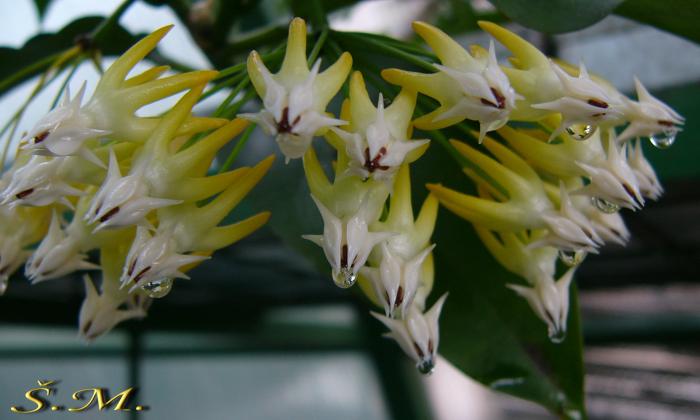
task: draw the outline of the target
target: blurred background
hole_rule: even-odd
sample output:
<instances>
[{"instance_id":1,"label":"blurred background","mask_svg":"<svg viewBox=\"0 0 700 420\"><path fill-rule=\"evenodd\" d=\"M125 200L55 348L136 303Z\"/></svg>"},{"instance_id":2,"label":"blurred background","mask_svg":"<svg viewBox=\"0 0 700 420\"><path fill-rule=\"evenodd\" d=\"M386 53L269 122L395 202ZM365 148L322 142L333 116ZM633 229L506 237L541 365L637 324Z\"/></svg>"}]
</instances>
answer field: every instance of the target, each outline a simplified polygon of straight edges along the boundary
<instances>
[{"instance_id":1,"label":"blurred background","mask_svg":"<svg viewBox=\"0 0 700 420\"><path fill-rule=\"evenodd\" d=\"M59 379L57 398L67 403L73 390L95 386L117 391L137 385L137 401L152 408L147 411L108 415L147 419L444 419L546 419L554 417L536 405L494 391L469 379L443 359L432 376L422 378L394 344L380 337L381 329L369 316L367 303L339 290L265 228L192 272L193 282L180 282L168 298L155 303L146 321L131 321L89 346L76 339L77 312L84 293L78 277L31 287L22 279L12 279L8 292L0 301L0 418L10 418L9 406L26 403L22 395L40 379ZM585 261L577 277L584 335L587 405L591 419L700 419L700 163L700 100L700 46L657 29L612 16L584 30L551 37L510 24L511 28L551 55L576 63L583 59L590 70L605 77L623 92L631 93L635 73L651 91L686 117L687 122L676 146L662 152L648 151L666 190L664 197L638 214L624 214L633 238L627 248L611 247ZM120 1L54 0L40 24L33 0L0 2L0 45L16 47L40 31L54 32L80 16L110 14ZM378 32L397 37L411 37L410 22L417 19L434 21L447 3L425 0L369 0L334 13L330 19L332 29ZM195 68L212 67L171 9L135 2L120 22L133 33L143 33L172 22L177 25L162 44L162 54ZM0 98L0 118L13 114L33 88L31 80ZM18 132L28 129L49 107L59 81L32 103ZM99 76L88 62L79 68L70 85L74 90L86 79L90 92ZM251 161L266 152L272 142L257 133L246 153ZM225 91L198 105L204 114L226 96ZM485 35L464 33L459 42L488 44ZM473 0L472 7L482 13L493 13L489 2ZM74 414L46 412L34 416L41 418L71 418ZM265 13L274 13L275 2L265 2ZM494 382L491 389L508 385Z\"/></svg>"}]
</instances>

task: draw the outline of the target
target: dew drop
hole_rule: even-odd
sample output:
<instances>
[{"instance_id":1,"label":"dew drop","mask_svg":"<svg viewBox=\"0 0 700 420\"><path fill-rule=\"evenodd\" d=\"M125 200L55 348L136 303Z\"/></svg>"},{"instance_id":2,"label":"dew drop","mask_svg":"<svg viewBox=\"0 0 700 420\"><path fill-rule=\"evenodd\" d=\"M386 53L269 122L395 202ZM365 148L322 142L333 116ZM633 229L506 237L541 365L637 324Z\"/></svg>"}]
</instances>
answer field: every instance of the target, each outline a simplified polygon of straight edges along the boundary
<instances>
[{"instance_id":1,"label":"dew drop","mask_svg":"<svg viewBox=\"0 0 700 420\"><path fill-rule=\"evenodd\" d=\"M426 359L422 360L416 364L416 366L419 372L424 375L430 375L434 372L435 366L434 360L431 356L429 359Z\"/></svg>"},{"instance_id":2,"label":"dew drop","mask_svg":"<svg viewBox=\"0 0 700 420\"><path fill-rule=\"evenodd\" d=\"M548 336L551 342L557 344L561 343L565 340L566 336L566 331L563 329L554 328L550 327L549 329L548 327Z\"/></svg>"},{"instance_id":3,"label":"dew drop","mask_svg":"<svg viewBox=\"0 0 700 420\"><path fill-rule=\"evenodd\" d=\"M573 251L567 250L559 250L559 255L558 253L559 258L566 266L570 267L574 267L579 265L587 256L587 252L580 250Z\"/></svg>"},{"instance_id":4,"label":"dew drop","mask_svg":"<svg viewBox=\"0 0 700 420\"><path fill-rule=\"evenodd\" d=\"M345 289L350 287L354 285L356 281L356 276L353 272L351 268L344 267L339 270L339 272L333 275L333 280L336 286Z\"/></svg>"},{"instance_id":5,"label":"dew drop","mask_svg":"<svg viewBox=\"0 0 700 420\"><path fill-rule=\"evenodd\" d=\"M596 131L597 127L587 124L575 124L566 128L566 132L575 140L582 141L589 139Z\"/></svg>"},{"instance_id":6,"label":"dew drop","mask_svg":"<svg viewBox=\"0 0 700 420\"><path fill-rule=\"evenodd\" d=\"M670 147L674 144L676 137L676 131L664 131L666 132L658 133L649 137L649 139L653 146L659 149L666 149Z\"/></svg>"},{"instance_id":7,"label":"dew drop","mask_svg":"<svg viewBox=\"0 0 700 420\"><path fill-rule=\"evenodd\" d=\"M7 289L8 285L8 278L3 278L1 279L0 280L0 296L4 294Z\"/></svg>"},{"instance_id":8,"label":"dew drop","mask_svg":"<svg viewBox=\"0 0 700 420\"><path fill-rule=\"evenodd\" d=\"M591 197L591 201L594 206L599 210L604 213L608 214L612 214L617 212L620 210L620 206L614 203L599 197Z\"/></svg>"},{"instance_id":9,"label":"dew drop","mask_svg":"<svg viewBox=\"0 0 700 420\"><path fill-rule=\"evenodd\" d=\"M169 278L160 280L152 281L145 284L145 285L141 288L147 292L149 297L154 298L161 298L169 294L172 288L173 280Z\"/></svg>"}]
</instances>

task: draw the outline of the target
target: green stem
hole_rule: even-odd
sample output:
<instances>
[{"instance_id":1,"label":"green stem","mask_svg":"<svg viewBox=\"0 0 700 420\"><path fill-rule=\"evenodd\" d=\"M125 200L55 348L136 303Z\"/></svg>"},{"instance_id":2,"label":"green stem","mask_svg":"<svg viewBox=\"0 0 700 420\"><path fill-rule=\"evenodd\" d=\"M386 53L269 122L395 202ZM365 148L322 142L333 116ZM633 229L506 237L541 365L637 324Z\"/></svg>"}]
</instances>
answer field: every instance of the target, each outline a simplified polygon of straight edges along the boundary
<instances>
[{"instance_id":1,"label":"green stem","mask_svg":"<svg viewBox=\"0 0 700 420\"><path fill-rule=\"evenodd\" d=\"M359 37L376 39L376 41L385 43L404 51L407 53L427 58L433 61L438 61L437 56L425 50L416 44L402 41L383 35L370 33L348 31L343 33Z\"/></svg>"},{"instance_id":2,"label":"green stem","mask_svg":"<svg viewBox=\"0 0 700 420\"><path fill-rule=\"evenodd\" d=\"M102 23L96 27L91 36L94 43L98 45L103 41L103 37L105 37L109 30L116 24L117 24L121 17L128 9L132 4L135 0L124 0L116 10L106 19Z\"/></svg>"},{"instance_id":3,"label":"green stem","mask_svg":"<svg viewBox=\"0 0 700 420\"><path fill-rule=\"evenodd\" d=\"M242 99L238 101L230 108L222 112L224 118L234 118L240 109L242 107L248 102L256 96L256 92L253 88L246 93Z\"/></svg>"},{"instance_id":4,"label":"green stem","mask_svg":"<svg viewBox=\"0 0 700 420\"><path fill-rule=\"evenodd\" d=\"M318 39L311 51L308 60L308 64L311 68L315 62L328 36L329 32L328 28L324 27L320 34Z\"/></svg>"},{"instance_id":5,"label":"green stem","mask_svg":"<svg viewBox=\"0 0 700 420\"><path fill-rule=\"evenodd\" d=\"M377 51L381 52L398 59L414 65L419 68L432 72L438 71L433 65L418 57L386 43L377 40L370 37L362 36L357 33L333 31L330 35L346 40L348 45L352 46L356 53L368 49L368 46L373 48Z\"/></svg>"},{"instance_id":6,"label":"green stem","mask_svg":"<svg viewBox=\"0 0 700 420\"><path fill-rule=\"evenodd\" d=\"M204 93L201 96L199 100L200 102L206 99L216 93L222 90L230 87L235 85L245 78L246 78L246 73L242 73L234 76L222 82L215 85Z\"/></svg>"},{"instance_id":7,"label":"green stem","mask_svg":"<svg viewBox=\"0 0 700 420\"><path fill-rule=\"evenodd\" d=\"M324 10L321 0L311 0L310 3L311 8L309 17L311 21L317 28L322 29L327 29L329 26L327 15Z\"/></svg>"},{"instance_id":8,"label":"green stem","mask_svg":"<svg viewBox=\"0 0 700 420\"><path fill-rule=\"evenodd\" d=\"M328 37L327 44L329 48L334 55L334 59L339 59L343 52L342 49L334 39ZM342 91L345 98L349 98L349 81L346 79L342 86Z\"/></svg>"},{"instance_id":9,"label":"green stem","mask_svg":"<svg viewBox=\"0 0 700 420\"><path fill-rule=\"evenodd\" d=\"M217 55L223 57L231 57L244 52L250 51L251 49L258 48L286 38L287 32L287 26L272 26L254 32L237 40L233 43L223 48Z\"/></svg>"},{"instance_id":10,"label":"green stem","mask_svg":"<svg viewBox=\"0 0 700 420\"><path fill-rule=\"evenodd\" d=\"M148 58L156 64L169 66L172 70L183 73L190 72L198 70L188 65L179 62L162 54L156 49L149 54Z\"/></svg>"},{"instance_id":11,"label":"green stem","mask_svg":"<svg viewBox=\"0 0 700 420\"><path fill-rule=\"evenodd\" d=\"M233 66L220 70L218 75L214 80L218 80L229 76L244 70L246 69L247 63L243 62ZM265 55L262 55L263 62L272 62L278 59L283 57L284 53L284 48L282 46Z\"/></svg>"},{"instance_id":12,"label":"green stem","mask_svg":"<svg viewBox=\"0 0 700 420\"><path fill-rule=\"evenodd\" d=\"M248 141L252 133L256 129L256 124L251 124L244 132L228 156L224 163L219 170L218 173L226 172L232 165L234 161L239 154L242 149Z\"/></svg>"},{"instance_id":13,"label":"green stem","mask_svg":"<svg viewBox=\"0 0 700 420\"><path fill-rule=\"evenodd\" d=\"M225 100L219 105L214 113L214 116L219 116L223 115L226 109L231 103L240 93L244 89L247 87L250 82L250 80L246 74L240 82L231 92Z\"/></svg>"},{"instance_id":14,"label":"green stem","mask_svg":"<svg viewBox=\"0 0 700 420\"><path fill-rule=\"evenodd\" d=\"M83 56L77 56L73 63L70 71L59 88L51 104L50 109L55 108L59 101L64 90L82 62L83 60Z\"/></svg>"}]
</instances>

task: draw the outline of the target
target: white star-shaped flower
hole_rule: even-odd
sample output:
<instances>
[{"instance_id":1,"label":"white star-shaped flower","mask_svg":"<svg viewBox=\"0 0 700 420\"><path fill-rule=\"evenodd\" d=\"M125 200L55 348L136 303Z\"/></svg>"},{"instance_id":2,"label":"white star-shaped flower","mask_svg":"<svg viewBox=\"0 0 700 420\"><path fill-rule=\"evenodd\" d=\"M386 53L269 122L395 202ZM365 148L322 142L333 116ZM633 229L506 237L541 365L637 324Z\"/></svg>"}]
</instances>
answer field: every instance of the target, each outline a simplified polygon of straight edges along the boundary
<instances>
[{"instance_id":1,"label":"white star-shaped flower","mask_svg":"<svg viewBox=\"0 0 700 420\"><path fill-rule=\"evenodd\" d=\"M147 310L152 300L142 293L131 294L125 296L118 293L111 293L105 289L105 282L110 280L105 278L103 273L103 282L102 293L98 293L93 282L87 274L84 278L86 294L79 313L79 334L82 339L89 342L108 332L118 324L129 319L142 318L147 315Z\"/></svg>"},{"instance_id":2,"label":"white star-shaped flower","mask_svg":"<svg viewBox=\"0 0 700 420\"><path fill-rule=\"evenodd\" d=\"M342 54L336 62L320 74L320 58L310 70L307 63L306 46L307 31L305 22L299 18L294 18L290 24L285 55L279 71L275 75L270 72L256 51L251 52L248 59L248 73L253 85L263 101L263 110L254 114L242 114L238 116L259 123L267 133L274 136L287 161L302 157L309 147L314 136L323 134L324 129L344 124L344 121L327 116L325 109L330 101L340 89L351 68L353 58L347 53Z\"/></svg>"},{"instance_id":3,"label":"white star-shaped flower","mask_svg":"<svg viewBox=\"0 0 700 420\"><path fill-rule=\"evenodd\" d=\"M107 228L116 228L129 226L137 224L147 224L146 216L151 210L180 203L180 200L176 200L150 197L148 185L144 181L142 173L138 171L122 177L119 164L113 151L110 151L110 161L108 171L103 184L93 198L91 205L85 216L85 220L90 224L98 223L94 231L98 231Z\"/></svg>"},{"instance_id":4,"label":"white star-shaped flower","mask_svg":"<svg viewBox=\"0 0 700 420\"><path fill-rule=\"evenodd\" d=\"M83 195L83 191L65 182L57 172L63 162L64 158L44 156L32 156L26 164L12 172L9 184L0 193L0 204L26 205L33 206L47 206L58 202L70 208L74 207L66 197Z\"/></svg>"},{"instance_id":5,"label":"white star-shaped flower","mask_svg":"<svg viewBox=\"0 0 700 420\"><path fill-rule=\"evenodd\" d=\"M424 313L414 306L410 307L404 319L400 320L391 318L377 313L372 312L373 316L382 322L390 331L384 336L394 339L406 354L414 360L419 371L424 374L432 373L435 365L439 341L439 319L447 294L447 293L438 299L431 309Z\"/></svg>"},{"instance_id":6,"label":"white star-shaped flower","mask_svg":"<svg viewBox=\"0 0 700 420\"><path fill-rule=\"evenodd\" d=\"M377 180L390 182L398 169L405 161L408 153L428 143L430 140L408 140L404 136L396 137L395 133L400 132L401 128L392 130L385 116L384 101L381 93L378 100L375 120L366 126L365 132L357 133L336 129L332 130L345 142L347 154L350 158L349 167L350 172L365 179L372 177Z\"/></svg>"},{"instance_id":7,"label":"white star-shaped flower","mask_svg":"<svg viewBox=\"0 0 700 420\"><path fill-rule=\"evenodd\" d=\"M664 192L664 190L657 176L653 167L645 157L643 153L642 141L638 140L631 144L627 158L628 163L635 175L639 186L640 193L645 197L654 200L658 200Z\"/></svg>"},{"instance_id":8,"label":"white star-shaped flower","mask_svg":"<svg viewBox=\"0 0 700 420\"><path fill-rule=\"evenodd\" d=\"M100 267L86 260L88 256L81 252L79 242L75 237L66 234L62 228L60 219L54 210L48 232L37 248L26 263L25 274L32 283L37 283L43 281L60 277L77 270L91 270Z\"/></svg>"},{"instance_id":9,"label":"white star-shaped flower","mask_svg":"<svg viewBox=\"0 0 700 420\"><path fill-rule=\"evenodd\" d=\"M22 243L23 237L22 232L10 235L0 234L0 297L5 291L9 277L24 263L31 253L25 250Z\"/></svg>"},{"instance_id":10,"label":"white star-shaped flower","mask_svg":"<svg viewBox=\"0 0 700 420\"><path fill-rule=\"evenodd\" d=\"M190 279L180 269L184 266L210 258L204 256L181 254L177 252L177 244L171 232L167 231L158 231L155 235L151 235L148 228L138 226L136 235L126 259L120 280L122 288L129 286L129 294L150 283L155 283L174 278Z\"/></svg>"},{"instance_id":11,"label":"white star-shaped flower","mask_svg":"<svg viewBox=\"0 0 700 420\"><path fill-rule=\"evenodd\" d=\"M343 125L345 121L329 117L324 112L316 110L320 108L315 104L314 91L314 84L318 75L320 64L319 58L304 81L291 87L287 87L277 81L264 65L261 66L261 73L266 85L266 91L263 100L263 108L260 112L253 114L240 114L239 117L246 118L259 124L267 134L274 136L287 161L302 157L308 148L315 134L325 128Z\"/></svg>"},{"instance_id":12,"label":"white star-shaped flower","mask_svg":"<svg viewBox=\"0 0 700 420\"><path fill-rule=\"evenodd\" d=\"M578 138L582 140L588 138L598 125L606 121L618 121L623 117L618 99L610 95L606 89L591 79L583 63L580 64L578 77L571 76L554 62L550 62L551 67L561 83L561 97L553 101L535 104L531 105L533 108L553 111L561 114L562 122L551 134L550 141L567 129L575 124L587 125L591 126L588 132Z\"/></svg>"},{"instance_id":13,"label":"white star-shaped flower","mask_svg":"<svg viewBox=\"0 0 700 420\"><path fill-rule=\"evenodd\" d=\"M639 137L652 137L656 135L661 134L667 137L675 137L677 133L682 130L679 126L684 124L685 119L671 108L667 105L650 94L636 76L634 79L638 101L634 101L624 97L624 116L630 123L628 127L622 132L618 138L620 142Z\"/></svg>"},{"instance_id":14,"label":"white star-shaped flower","mask_svg":"<svg viewBox=\"0 0 700 420\"><path fill-rule=\"evenodd\" d=\"M507 286L526 299L529 304L538 317L547 323L549 338L556 343L561 342L565 338L568 314L569 302L569 289L575 268L570 268L559 280L555 281L550 278L544 278L536 282L532 288L514 284L508 284Z\"/></svg>"},{"instance_id":15,"label":"white star-shaped flower","mask_svg":"<svg viewBox=\"0 0 700 420\"><path fill-rule=\"evenodd\" d=\"M363 267L360 272L371 281L376 295L381 301L384 306L386 316L393 318L401 317L408 312L408 308L412 305L420 282L421 269L424 261L435 245L429 246L411 258L406 259L393 250L387 242L383 242L380 246L381 260L378 268Z\"/></svg>"},{"instance_id":16,"label":"white star-shaped flower","mask_svg":"<svg viewBox=\"0 0 700 420\"><path fill-rule=\"evenodd\" d=\"M81 105L86 87L85 82L79 91L73 99L70 98L70 91L67 86L63 102L38 121L23 141L23 149L30 149L36 154L52 156L64 156L79 155L104 168L104 163L100 161L90 149L84 146L87 140L101 138L111 133L106 130L94 128L93 118L89 113L83 112Z\"/></svg>"},{"instance_id":17,"label":"white star-shaped flower","mask_svg":"<svg viewBox=\"0 0 700 420\"><path fill-rule=\"evenodd\" d=\"M589 184L574 193L603 199L616 205L634 210L640 209L644 204L644 200L641 194L637 177L628 163L626 155L626 144L619 145L611 128L607 140L608 144L605 160L596 164L576 162L590 180Z\"/></svg>"},{"instance_id":18,"label":"white star-shaped flower","mask_svg":"<svg viewBox=\"0 0 700 420\"><path fill-rule=\"evenodd\" d=\"M597 253L597 249L603 242L595 230L589 219L579 210L574 205L562 181L560 184L560 207L558 212L552 211L547 211L542 216L549 231L548 235L542 239L534 242L530 245L534 247L545 246L552 246L558 249L573 252L582 251Z\"/></svg>"},{"instance_id":19,"label":"white star-shaped flower","mask_svg":"<svg viewBox=\"0 0 700 420\"><path fill-rule=\"evenodd\" d=\"M515 101L522 98L512 87L507 77L498 64L493 41L491 41L486 59L479 62L481 68L455 68L445 65L435 64L435 67L455 82L462 94L461 100L432 120L437 123L442 120L457 118L479 121L480 125L479 143L482 142L487 132L495 130L506 124L512 111L515 107Z\"/></svg>"},{"instance_id":20,"label":"white star-shaped flower","mask_svg":"<svg viewBox=\"0 0 700 420\"><path fill-rule=\"evenodd\" d=\"M335 284L343 288L347 288L355 284L357 273L365 263L374 246L393 235L388 232L370 232L368 228L368 221L364 219L362 209L356 214L341 220L337 217L316 198L311 195L322 217L324 225L323 235L304 235L303 237L315 243L323 248L326 257L332 268L332 274Z\"/></svg>"}]
</instances>

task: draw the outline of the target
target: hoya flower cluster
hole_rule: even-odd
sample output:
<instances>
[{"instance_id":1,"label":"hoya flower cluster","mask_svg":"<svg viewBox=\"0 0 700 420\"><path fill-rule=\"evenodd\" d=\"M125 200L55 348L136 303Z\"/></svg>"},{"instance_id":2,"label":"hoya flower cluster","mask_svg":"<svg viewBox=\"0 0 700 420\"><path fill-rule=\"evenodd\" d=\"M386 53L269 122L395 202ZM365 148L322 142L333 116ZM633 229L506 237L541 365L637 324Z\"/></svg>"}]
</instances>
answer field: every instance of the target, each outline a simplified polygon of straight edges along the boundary
<instances>
[{"instance_id":1,"label":"hoya flower cluster","mask_svg":"<svg viewBox=\"0 0 700 420\"><path fill-rule=\"evenodd\" d=\"M126 319L144 317L152 299L166 296L175 278L188 278L185 272L210 256L215 250L225 247L249 234L267 221L269 213L261 213L237 223L225 226L217 226L266 173L273 158L267 158L254 167L207 175L218 151L247 126L247 121L194 117L192 111L206 85L218 73L211 71L199 71L160 77L168 68L164 66L154 67L134 76L128 76L134 66L153 50L171 27L165 27L144 38L125 53L106 70L89 100L85 100L85 84L73 98L67 91L63 102L41 119L22 141L15 161L0 181L0 283L4 292L9 276L23 264L26 277L33 283L56 279L77 270L101 270L102 280L99 289L87 273L84 278L86 294L79 316L80 335L86 340L92 340ZM146 105L179 93L185 93L175 105L161 117L138 117L135 112ZM89 261L88 252L99 250L99 261ZM202 138L190 145L185 142L196 134Z\"/></svg>"},{"instance_id":2,"label":"hoya flower cluster","mask_svg":"<svg viewBox=\"0 0 700 420\"><path fill-rule=\"evenodd\" d=\"M481 26L513 53L510 67L498 64L492 41L488 49L474 45L469 52L437 28L418 22L413 27L440 59L430 74L388 68L380 73L385 80L402 88L386 108L381 93L375 102L369 96L361 72L350 74L348 92L338 119L325 109L350 72L351 60L347 52L321 74L318 60L309 71L306 53L306 27L299 18L291 23L286 55L278 73L272 74L254 51L249 57L247 69L264 105L259 113L242 115L261 124L268 134L274 135L286 160L302 157L312 198L323 220L323 234L304 236L323 248L335 284L346 289L358 281L371 300L384 308L384 315L374 315L390 329L389 333L424 373L432 370L438 343L438 320L445 296L426 312L425 303L433 282L431 235L435 224L437 202L474 224L486 247L505 268L522 277L526 284L510 285L548 326L550 338L557 343L565 338L569 300L569 287L576 267L589 252L596 253L605 242L626 243L629 235L618 209L640 210L646 199L658 199L663 191L650 163L644 157L639 137L649 137L659 147L671 145L684 119L654 97L636 80L638 101L628 99L607 82L589 74L583 64L579 68L549 58L516 35L496 25L482 21ZM437 184L427 185L431 192L416 220L411 207L409 166L427 150L428 140L412 138L413 129L440 130L463 124L465 120L477 122L479 129L472 132L481 148L453 139L449 145L469 163L463 170L477 186L478 196L461 193ZM314 137L323 137L336 150L332 181L327 177L311 144ZM414 118L419 93L433 99L439 105ZM560 258L569 268L557 277L557 262ZM516 129L507 124L512 121L531 124L525 129Z\"/></svg>"},{"instance_id":3,"label":"hoya flower cluster","mask_svg":"<svg viewBox=\"0 0 700 420\"><path fill-rule=\"evenodd\" d=\"M348 288L358 282L373 302L384 308L384 314L373 313L390 330L389 334L415 362L422 373L431 373L435 363L439 339L438 319L446 296L442 297L428 310L425 303L433 283L432 249L431 238L437 215L438 202L432 195L428 196L418 216L414 219L411 199L409 165L426 151L429 140L411 139L412 118L416 104L416 92L411 89L403 89L386 108L381 94L375 101L370 98L361 72L354 72L350 77L348 98L344 101L339 119L327 113L326 106L349 76L352 62L349 53L342 54L336 63L320 74L318 60L309 71L306 53L306 26L302 19L294 19L290 26L287 51L279 72L273 75L260 61L258 53L251 53L248 63L251 79L264 102L260 113L244 116L262 124L268 133L275 135L282 152L288 160L303 157L303 164L311 195L323 220L322 234L303 236L322 248L330 266L332 279L338 287ZM311 140L321 135L336 150L333 179L329 179L317 157ZM388 198L388 211L383 215Z\"/></svg>"},{"instance_id":4,"label":"hoya flower cluster","mask_svg":"<svg viewBox=\"0 0 700 420\"><path fill-rule=\"evenodd\" d=\"M447 295L431 296L434 281L433 236L439 204L472 223L486 248L501 265L523 280L509 285L547 326L550 338L557 343L566 337L570 285L579 262L608 242L624 245L630 237L619 209L640 210L648 199L657 200L664 191L643 152L642 138L661 148L672 145L685 120L651 94L635 79L637 100L630 99L585 68L549 58L520 37L494 23L480 22L481 27L511 52L510 65L498 64L493 40L488 47L472 46L468 51L437 28L417 21L413 28L434 52L438 63L419 62L428 73L389 68L376 75L366 62L353 72L353 58L337 44L324 50L323 43L344 35L323 27L311 55L307 57L307 27L299 17L291 21L285 53L277 72L270 71L276 53L251 52L246 63L230 67L240 73L228 81L239 83L220 107L233 117L256 92L263 103L258 112L242 113L235 120L193 117L192 110L216 72L196 71L161 77L168 67L157 66L129 78L129 73L157 44L170 28L158 29L131 48L104 73L91 98L85 99L85 86L42 118L23 140L13 164L0 178L0 291L4 291L9 276L23 264L30 282L48 281L78 270L102 270L101 287L85 276L86 297L80 313L80 334L90 341L125 319L144 317L152 299L166 295L175 280L218 250L244 237L265 223L270 214L264 212L229 226L218 225L266 173L272 162L272 156L256 165L210 175L218 151L244 130L257 124L277 142L286 162L301 158L311 197L323 222L323 229L303 236L320 247L327 260L334 284L345 289L356 284L381 311L373 314L423 374L434 370L440 338L438 321ZM476 194L466 194L436 183L427 185L429 192L417 216L413 209L410 168L428 149L432 137L456 156L475 186ZM145 105L176 94L183 94L175 106L160 117L140 117L135 113ZM414 64L424 56L394 40L385 49ZM331 165L321 164L316 153L318 142L326 142L336 155ZM342 89L345 97L336 116L329 105ZM475 140L446 140L444 133L466 133ZM381 93L370 95L364 78ZM222 81L207 91L212 93L228 84ZM99 262L87 257L94 250L99 251Z\"/></svg>"},{"instance_id":5,"label":"hoya flower cluster","mask_svg":"<svg viewBox=\"0 0 700 420\"><path fill-rule=\"evenodd\" d=\"M473 135L484 148L478 148L458 140L450 140L451 146L471 164L463 169L477 187L477 196L461 193L438 184L429 184L428 188L446 208L472 223L489 251L505 268L523 278L528 285L509 285L513 290L526 299L534 311L547 325L552 341L561 341L565 337L569 299L569 287L575 268L589 252L596 253L605 242L613 242L624 245L630 236L618 211L621 207L639 211L647 199L657 200L663 191L653 169L642 153L641 138L649 138L654 145L662 148L671 145L684 119L649 93L636 78L637 101L627 98L603 79L589 74L584 65L577 67L547 57L520 37L494 23L480 22L481 27L511 51L510 66L501 66L496 61L492 43L488 51L476 45L468 52L438 29L423 23L414 24L416 31L434 51L441 62L432 75L393 69L383 71L383 77L405 89L412 88L438 102L440 107L414 120L416 128L440 129L470 120L478 122L481 129ZM570 268L556 279L557 259ZM510 121L533 124L519 129L505 124Z\"/></svg>"}]
</instances>

